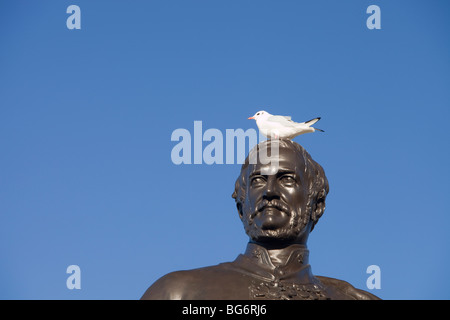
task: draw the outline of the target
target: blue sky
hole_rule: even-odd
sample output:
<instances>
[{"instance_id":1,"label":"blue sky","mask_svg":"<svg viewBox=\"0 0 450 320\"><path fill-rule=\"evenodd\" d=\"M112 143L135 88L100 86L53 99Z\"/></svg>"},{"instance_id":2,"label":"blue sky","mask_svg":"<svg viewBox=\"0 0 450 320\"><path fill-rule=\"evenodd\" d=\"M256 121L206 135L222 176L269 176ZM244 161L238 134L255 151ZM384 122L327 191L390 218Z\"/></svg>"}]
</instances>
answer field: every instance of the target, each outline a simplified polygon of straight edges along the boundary
<instances>
[{"instance_id":1,"label":"blue sky","mask_svg":"<svg viewBox=\"0 0 450 320\"><path fill-rule=\"evenodd\" d=\"M173 164L171 133L181 127L193 133L194 121L202 121L203 129L256 129L255 122L246 119L260 109L304 121L321 115L320 127L326 131L295 138L324 168L330 184L326 211L309 238L310 262L314 274L338 278L366 291L367 266L378 265L381 270L381 289L369 290L383 299L449 299L449 213L447 199L449 193L450 39L450 4L446 1L384 1L380 0L316 1L208 1L204 0L174 1L34 1L8 0L0 3L0 287L0 299L137 299L158 278L171 271L201 267L232 260L245 250L247 239L231 197L240 164ZM81 30L68 30L66 8L73 3L81 8ZM366 7L374 4L381 8L381 30L368 30ZM81 270L81 290L66 288L68 265L78 265Z\"/></svg>"}]
</instances>

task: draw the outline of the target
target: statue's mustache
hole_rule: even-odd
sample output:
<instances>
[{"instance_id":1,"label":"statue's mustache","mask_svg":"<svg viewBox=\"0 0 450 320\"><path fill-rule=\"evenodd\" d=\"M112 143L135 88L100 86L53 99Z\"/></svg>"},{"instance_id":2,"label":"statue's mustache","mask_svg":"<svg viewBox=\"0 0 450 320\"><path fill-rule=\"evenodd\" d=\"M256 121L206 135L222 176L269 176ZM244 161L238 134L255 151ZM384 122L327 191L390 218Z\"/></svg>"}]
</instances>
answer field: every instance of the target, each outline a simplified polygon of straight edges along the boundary
<instances>
[{"instance_id":1,"label":"statue's mustache","mask_svg":"<svg viewBox=\"0 0 450 320\"><path fill-rule=\"evenodd\" d=\"M274 199L270 201L266 199L263 199L262 201L258 203L256 207L254 212L251 214L250 219L254 218L257 214L267 208L275 208L279 210L288 214L290 214L290 210L289 206L284 203L283 201L276 199Z\"/></svg>"}]
</instances>

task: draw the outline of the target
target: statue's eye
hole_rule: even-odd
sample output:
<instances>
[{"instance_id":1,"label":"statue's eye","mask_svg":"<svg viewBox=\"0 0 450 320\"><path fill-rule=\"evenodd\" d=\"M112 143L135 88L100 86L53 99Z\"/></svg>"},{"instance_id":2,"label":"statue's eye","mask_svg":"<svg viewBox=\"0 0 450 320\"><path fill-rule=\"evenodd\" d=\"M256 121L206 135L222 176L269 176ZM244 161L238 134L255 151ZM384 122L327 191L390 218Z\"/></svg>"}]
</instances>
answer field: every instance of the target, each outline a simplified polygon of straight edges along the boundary
<instances>
[{"instance_id":1,"label":"statue's eye","mask_svg":"<svg viewBox=\"0 0 450 320\"><path fill-rule=\"evenodd\" d=\"M292 186L294 185L296 181L294 177L289 175L285 175L280 178L281 183L282 183L287 186Z\"/></svg>"},{"instance_id":2,"label":"statue's eye","mask_svg":"<svg viewBox=\"0 0 450 320\"><path fill-rule=\"evenodd\" d=\"M252 186L256 186L261 185L265 183L265 179L261 176L256 176L251 179L251 184Z\"/></svg>"}]
</instances>

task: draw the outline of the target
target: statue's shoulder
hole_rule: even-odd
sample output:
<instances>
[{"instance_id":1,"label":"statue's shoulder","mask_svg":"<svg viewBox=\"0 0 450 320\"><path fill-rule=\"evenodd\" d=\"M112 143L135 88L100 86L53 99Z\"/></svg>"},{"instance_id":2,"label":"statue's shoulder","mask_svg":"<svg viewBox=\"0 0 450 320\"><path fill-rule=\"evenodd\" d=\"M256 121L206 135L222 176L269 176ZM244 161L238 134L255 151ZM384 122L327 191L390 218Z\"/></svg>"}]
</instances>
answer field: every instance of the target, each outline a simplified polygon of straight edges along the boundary
<instances>
[{"instance_id":1,"label":"statue's shoulder","mask_svg":"<svg viewBox=\"0 0 450 320\"><path fill-rule=\"evenodd\" d=\"M189 279L191 279L192 271L190 270L183 270L169 273L163 276L156 281L149 287L141 298L143 300L179 300L183 298L182 294L188 285Z\"/></svg>"},{"instance_id":2,"label":"statue's shoulder","mask_svg":"<svg viewBox=\"0 0 450 320\"><path fill-rule=\"evenodd\" d=\"M356 288L349 283L345 281L333 278L321 276L315 276L323 285L332 290L339 292L341 296L349 299L362 300L381 300L380 298L366 291Z\"/></svg>"},{"instance_id":3,"label":"statue's shoulder","mask_svg":"<svg viewBox=\"0 0 450 320\"><path fill-rule=\"evenodd\" d=\"M222 264L194 269L177 271L172 272L165 275L160 278L149 287L141 298L144 300L172 300L197 299L198 297L192 295L195 294L207 293L208 287L215 283L224 281L229 269L227 266L230 263L222 263ZM213 278L216 281L212 281Z\"/></svg>"}]
</instances>

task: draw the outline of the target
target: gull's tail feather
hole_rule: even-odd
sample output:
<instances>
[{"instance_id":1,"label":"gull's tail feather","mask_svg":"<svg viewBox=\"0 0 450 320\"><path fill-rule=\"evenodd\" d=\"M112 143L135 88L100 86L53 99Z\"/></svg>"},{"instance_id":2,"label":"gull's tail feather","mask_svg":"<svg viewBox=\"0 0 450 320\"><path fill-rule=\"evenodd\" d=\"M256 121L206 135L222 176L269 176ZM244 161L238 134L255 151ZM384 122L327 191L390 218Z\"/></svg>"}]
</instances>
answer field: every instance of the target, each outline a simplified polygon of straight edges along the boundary
<instances>
[{"instance_id":1,"label":"gull's tail feather","mask_svg":"<svg viewBox=\"0 0 450 320\"><path fill-rule=\"evenodd\" d=\"M314 128L315 131L326 132L324 130L316 128Z\"/></svg>"}]
</instances>

